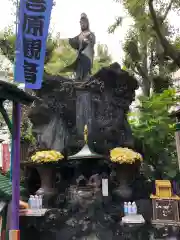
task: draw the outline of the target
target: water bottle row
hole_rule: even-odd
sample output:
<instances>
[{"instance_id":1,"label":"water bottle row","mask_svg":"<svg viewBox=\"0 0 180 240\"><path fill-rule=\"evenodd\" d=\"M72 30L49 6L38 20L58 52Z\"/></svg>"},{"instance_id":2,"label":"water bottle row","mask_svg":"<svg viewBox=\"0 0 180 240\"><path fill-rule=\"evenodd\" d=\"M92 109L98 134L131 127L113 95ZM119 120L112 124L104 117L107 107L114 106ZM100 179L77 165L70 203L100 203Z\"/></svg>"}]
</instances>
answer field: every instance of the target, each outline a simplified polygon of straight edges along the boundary
<instances>
[{"instance_id":1,"label":"water bottle row","mask_svg":"<svg viewBox=\"0 0 180 240\"><path fill-rule=\"evenodd\" d=\"M135 214L133 215L137 214L137 206L135 202L130 203L132 202L124 202L124 215L127 216L125 215L130 215Z\"/></svg>"},{"instance_id":2,"label":"water bottle row","mask_svg":"<svg viewBox=\"0 0 180 240\"><path fill-rule=\"evenodd\" d=\"M32 209L42 209L42 196L40 196L34 195L36 196L30 195L30 197L28 201L29 208Z\"/></svg>"}]
</instances>

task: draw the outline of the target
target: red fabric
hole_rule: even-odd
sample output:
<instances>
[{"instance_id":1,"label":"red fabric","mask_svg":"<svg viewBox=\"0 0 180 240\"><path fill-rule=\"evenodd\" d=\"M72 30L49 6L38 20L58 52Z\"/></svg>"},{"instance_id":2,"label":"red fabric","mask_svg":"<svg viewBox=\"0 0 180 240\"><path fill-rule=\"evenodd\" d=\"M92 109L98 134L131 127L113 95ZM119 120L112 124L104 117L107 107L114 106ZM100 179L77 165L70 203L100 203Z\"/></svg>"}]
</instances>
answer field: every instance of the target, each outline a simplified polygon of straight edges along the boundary
<instances>
[{"instance_id":1,"label":"red fabric","mask_svg":"<svg viewBox=\"0 0 180 240\"><path fill-rule=\"evenodd\" d=\"M3 143L2 146L2 171L5 173L9 170L10 166L10 155L9 148L9 144L5 143Z\"/></svg>"}]
</instances>

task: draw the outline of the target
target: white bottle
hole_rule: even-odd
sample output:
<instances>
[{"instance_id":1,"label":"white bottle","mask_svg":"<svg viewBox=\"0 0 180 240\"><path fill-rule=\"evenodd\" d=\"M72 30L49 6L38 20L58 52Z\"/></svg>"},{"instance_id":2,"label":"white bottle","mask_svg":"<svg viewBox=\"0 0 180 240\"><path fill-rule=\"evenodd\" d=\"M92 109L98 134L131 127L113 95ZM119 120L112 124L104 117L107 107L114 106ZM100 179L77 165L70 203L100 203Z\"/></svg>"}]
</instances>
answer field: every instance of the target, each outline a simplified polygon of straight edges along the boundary
<instances>
[{"instance_id":1,"label":"white bottle","mask_svg":"<svg viewBox=\"0 0 180 240\"><path fill-rule=\"evenodd\" d=\"M133 202L132 205L132 214L135 214L136 216L137 212L137 207L135 202Z\"/></svg>"},{"instance_id":2,"label":"white bottle","mask_svg":"<svg viewBox=\"0 0 180 240\"><path fill-rule=\"evenodd\" d=\"M131 202L128 202L128 215L132 214L132 206Z\"/></svg>"},{"instance_id":3,"label":"white bottle","mask_svg":"<svg viewBox=\"0 0 180 240\"><path fill-rule=\"evenodd\" d=\"M34 209L35 209L36 205L35 207L35 197L33 195L31 198L31 208Z\"/></svg>"},{"instance_id":4,"label":"white bottle","mask_svg":"<svg viewBox=\"0 0 180 240\"><path fill-rule=\"evenodd\" d=\"M39 199L37 195L35 195L35 208L38 209L39 209Z\"/></svg>"},{"instance_id":5,"label":"white bottle","mask_svg":"<svg viewBox=\"0 0 180 240\"><path fill-rule=\"evenodd\" d=\"M39 199L39 208L42 209L42 196L40 194Z\"/></svg>"},{"instance_id":6,"label":"white bottle","mask_svg":"<svg viewBox=\"0 0 180 240\"><path fill-rule=\"evenodd\" d=\"M124 202L124 214L125 216L128 215L128 203L126 202Z\"/></svg>"},{"instance_id":7,"label":"white bottle","mask_svg":"<svg viewBox=\"0 0 180 240\"><path fill-rule=\"evenodd\" d=\"M34 209L34 196L32 194L31 199L31 209Z\"/></svg>"},{"instance_id":8,"label":"white bottle","mask_svg":"<svg viewBox=\"0 0 180 240\"><path fill-rule=\"evenodd\" d=\"M32 209L32 202L33 196L31 194L28 201L29 208Z\"/></svg>"},{"instance_id":9,"label":"white bottle","mask_svg":"<svg viewBox=\"0 0 180 240\"><path fill-rule=\"evenodd\" d=\"M108 179L103 178L102 181L102 194L104 197L108 197Z\"/></svg>"},{"instance_id":10,"label":"white bottle","mask_svg":"<svg viewBox=\"0 0 180 240\"><path fill-rule=\"evenodd\" d=\"M31 195L28 200L28 205L30 209L31 207Z\"/></svg>"}]
</instances>

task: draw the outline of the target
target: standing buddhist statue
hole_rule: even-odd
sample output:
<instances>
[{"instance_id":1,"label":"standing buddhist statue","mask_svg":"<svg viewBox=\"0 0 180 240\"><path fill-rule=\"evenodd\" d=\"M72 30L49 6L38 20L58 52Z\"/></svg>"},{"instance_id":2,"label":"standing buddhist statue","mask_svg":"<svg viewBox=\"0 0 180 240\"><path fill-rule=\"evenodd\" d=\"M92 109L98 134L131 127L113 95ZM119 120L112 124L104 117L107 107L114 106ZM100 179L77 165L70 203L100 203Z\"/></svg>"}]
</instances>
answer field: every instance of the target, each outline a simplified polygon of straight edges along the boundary
<instances>
[{"instance_id":1,"label":"standing buddhist statue","mask_svg":"<svg viewBox=\"0 0 180 240\"><path fill-rule=\"evenodd\" d=\"M77 50L77 57L75 61L70 65L66 67L63 71L74 71L75 75L75 80L80 82L88 80L89 75L90 77L92 67L93 65L94 52L95 38L95 34L90 31L89 22L87 15L83 12L81 15L80 22L81 32L78 36L69 39L69 43L73 49Z\"/></svg>"}]
</instances>

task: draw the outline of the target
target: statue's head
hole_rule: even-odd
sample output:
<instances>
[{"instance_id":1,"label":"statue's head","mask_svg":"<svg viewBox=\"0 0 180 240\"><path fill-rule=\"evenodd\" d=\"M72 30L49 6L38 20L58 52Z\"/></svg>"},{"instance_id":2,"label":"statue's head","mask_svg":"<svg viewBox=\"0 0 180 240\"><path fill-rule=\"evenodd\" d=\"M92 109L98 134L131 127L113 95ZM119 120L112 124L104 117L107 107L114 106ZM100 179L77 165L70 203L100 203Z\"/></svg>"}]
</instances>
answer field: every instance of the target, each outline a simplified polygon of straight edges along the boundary
<instances>
[{"instance_id":1,"label":"statue's head","mask_svg":"<svg viewBox=\"0 0 180 240\"><path fill-rule=\"evenodd\" d=\"M89 29L89 21L87 15L84 13L81 14L80 22L81 30L84 31Z\"/></svg>"}]
</instances>

